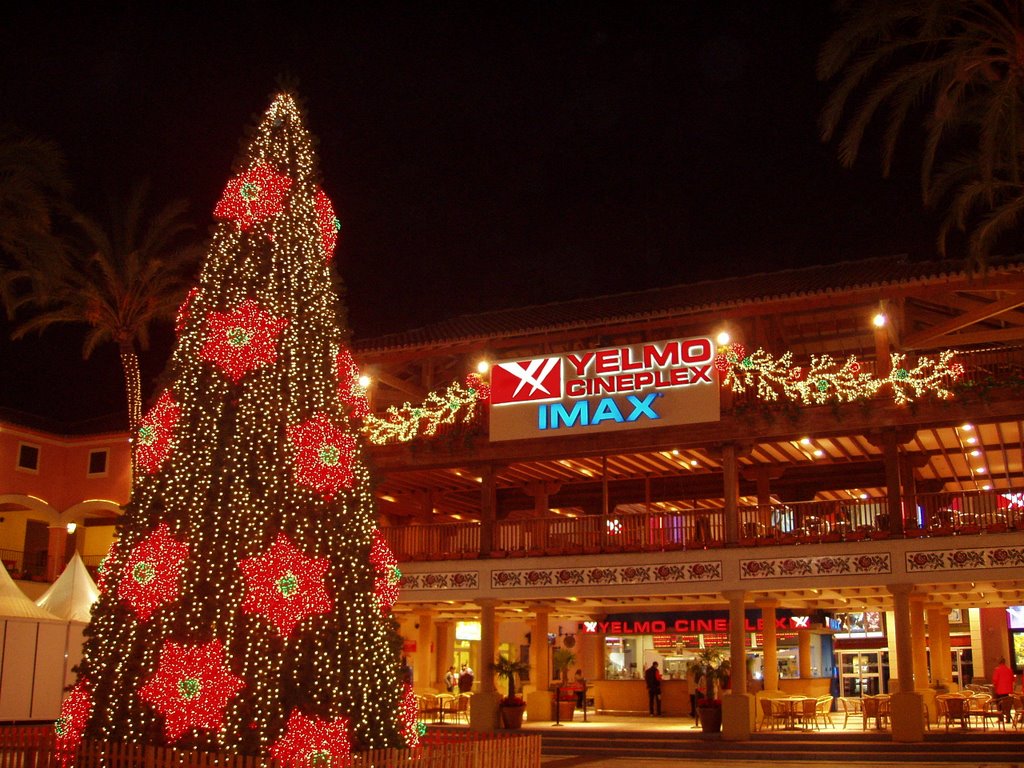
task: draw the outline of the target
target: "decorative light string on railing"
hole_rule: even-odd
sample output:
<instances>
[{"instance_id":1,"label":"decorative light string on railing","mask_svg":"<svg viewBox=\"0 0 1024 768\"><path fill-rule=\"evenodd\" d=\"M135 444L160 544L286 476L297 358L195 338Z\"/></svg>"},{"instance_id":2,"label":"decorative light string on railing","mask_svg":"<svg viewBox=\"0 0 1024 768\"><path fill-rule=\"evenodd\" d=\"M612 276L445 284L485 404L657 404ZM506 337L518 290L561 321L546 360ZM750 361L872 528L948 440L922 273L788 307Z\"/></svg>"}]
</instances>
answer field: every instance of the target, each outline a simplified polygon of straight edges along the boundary
<instances>
[{"instance_id":1,"label":"decorative light string on railing","mask_svg":"<svg viewBox=\"0 0 1024 768\"><path fill-rule=\"evenodd\" d=\"M872 397L888 386L895 403L903 405L928 393L943 399L953 397L950 384L964 375L963 366L952 361L956 353L948 349L935 358L922 356L914 367L907 367L905 355L897 353L891 355L891 370L887 376L874 377L853 354L841 363L828 355L811 356L808 368L794 365L792 351L776 357L761 349L748 354L742 344L735 343L718 348L715 365L721 376L721 385L735 393L742 393L752 388L761 400L775 401L782 397L807 405L834 402L852 402Z\"/></svg>"}]
</instances>

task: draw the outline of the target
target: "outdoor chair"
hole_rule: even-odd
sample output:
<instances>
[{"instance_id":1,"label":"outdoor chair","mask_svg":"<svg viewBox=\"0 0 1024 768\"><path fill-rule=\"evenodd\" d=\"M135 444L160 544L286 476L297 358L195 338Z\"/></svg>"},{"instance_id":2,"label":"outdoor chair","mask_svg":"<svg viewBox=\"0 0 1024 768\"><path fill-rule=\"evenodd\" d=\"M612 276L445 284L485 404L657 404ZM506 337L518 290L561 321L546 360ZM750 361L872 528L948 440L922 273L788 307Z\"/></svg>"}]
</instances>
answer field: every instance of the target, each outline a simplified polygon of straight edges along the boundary
<instances>
[{"instance_id":1,"label":"outdoor chair","mask_svg":"<svg viewBox=\"0 0 1024 768\"><path fill-rule=\"evenodd\" d=\"M864 716L861 699L856 697L839 697L838 702L839 711L842 712L844 717L843 728L847 727L850 717L860 717L862 720L862 730L863 726Z\"/></svg>"},{"instance_id":2,"label":"outdoor chair","mask_svg":"<svg viewBox=\"0 0 1024 768\"><path fill-rule=\"evenodd\" d=\"M762 717L759 726L761 728L769 727L775 729L788 726L789 722L789 710L784 700L767 698L761 698Z\"/></svg>"},{"instance_id":3,"label":"outdoor chair","mask_svg":"<svg viewBox=\"0 0 1024 768\"><path fill-rule=\"evenodd\" d=\"M954 695L939 695L936 699L939 711L939 721L944 722L947 734L951 723L958 723L962 729L966 730L969 726L970 716L970 707L968 699Z\"/></svg>"},{"instance_id":4,"label":"outdoor chair","mask_svg":"<svg viewBox=\"0 0 1024 768\"><path fill-rule=\"evenodd\" d=\"M998 716L998 711L989 709L993 696L986 693L978 693L968 699L970 716L980 723L984 730L987 722L986 718L989 713Z\"/></svg>"},{"instance_id":5,"label":"outdoor chair","mask_svg":"<svg viewBox=\"0 0 1024 768\"><path fill-rule=\"evenodd\" d=\"M466 693L462 693L447 702L446 715L446 720L456 724L460 722L469 723L469 701L472 694Z\"/></svg>"},{"instance_id":6,"label":"outdoor chair","mask_svg":"<svg viewBox=\"0 0 1024 768\"><path fill-rule=\"evenodd\" d=\"M816 717L819 721L829 727L834 727L831 716L831 712L833 704L833 697L830 695L822 695L817 698Z\"/></svg>"}]
</instances>

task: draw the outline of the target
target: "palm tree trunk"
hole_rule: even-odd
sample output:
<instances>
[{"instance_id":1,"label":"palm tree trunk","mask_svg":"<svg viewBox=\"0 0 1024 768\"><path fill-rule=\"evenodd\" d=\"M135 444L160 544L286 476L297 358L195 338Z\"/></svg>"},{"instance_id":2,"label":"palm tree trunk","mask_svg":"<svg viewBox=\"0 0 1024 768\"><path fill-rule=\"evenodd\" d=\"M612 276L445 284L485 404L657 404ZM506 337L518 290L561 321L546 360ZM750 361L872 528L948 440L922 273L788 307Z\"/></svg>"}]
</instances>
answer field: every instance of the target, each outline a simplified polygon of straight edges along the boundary
<instances>
[{"instance_id":1,"label":"palm tree trunk","mask_svg":"<svg viewBox=\"0 0 1024 768\"><path fill-rule=\"evenodd\" d=\"M132 466L132 485L134 485L136 475L135 450L137 437L142 417L141 408L141 381L138 357L131 343L122 343L119 352L124 375L127 404Z\"/></svg>"}]
</instances>

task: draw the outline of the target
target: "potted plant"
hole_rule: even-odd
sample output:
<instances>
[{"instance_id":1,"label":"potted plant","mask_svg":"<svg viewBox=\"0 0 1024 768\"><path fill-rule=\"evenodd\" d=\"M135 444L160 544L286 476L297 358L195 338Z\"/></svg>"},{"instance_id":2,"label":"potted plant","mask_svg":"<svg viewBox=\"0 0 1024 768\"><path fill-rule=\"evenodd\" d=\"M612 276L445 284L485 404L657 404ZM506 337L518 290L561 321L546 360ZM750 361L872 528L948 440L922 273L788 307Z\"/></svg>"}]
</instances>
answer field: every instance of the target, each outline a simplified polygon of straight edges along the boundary
<instances>
[{"instance_id":1,"label":"potted plant","mask_svg":"<svg viewBox=\"0 0 1024 768\"><path fill-rule=\"evenodd\" d=\"M514 661L503 655L499 655L498 660L491 665L491 670L500 677L508 680L508 695L500 701L500 713L505 728L516 729L521 727L526 704L522 697L516 695L516 676L529 671L529 664L521 661Z\"/></svg>"},{"instance_id":2,"label":"potted plant","mask_svg":"<svg viewBox=\"0 0 1024 768\"><path fill-rule=\"evenodd\" d=\"M722 718L720 692L721 688L728 679L731 671L730 663L719 650L712 648L705 648L698 653L690 666L695 686L704 685L704 693L697 696L697 707L700 724L704 732L720 732Z\"/></svg>"},{"instance_id":3,"label":"potted plant","mask_svg":"<svg viewBox=\"0 0 1024 768\"><path fill-rule=\"evenodd\" d=\"M571 721L575 707L576 701L575 691L568 689L568 670L576 660L576 656L570 649L562 647L554 650L552 656L552 662L554 670L560 681L556 694L559 721Z\"/></svg>"}]
</instances>

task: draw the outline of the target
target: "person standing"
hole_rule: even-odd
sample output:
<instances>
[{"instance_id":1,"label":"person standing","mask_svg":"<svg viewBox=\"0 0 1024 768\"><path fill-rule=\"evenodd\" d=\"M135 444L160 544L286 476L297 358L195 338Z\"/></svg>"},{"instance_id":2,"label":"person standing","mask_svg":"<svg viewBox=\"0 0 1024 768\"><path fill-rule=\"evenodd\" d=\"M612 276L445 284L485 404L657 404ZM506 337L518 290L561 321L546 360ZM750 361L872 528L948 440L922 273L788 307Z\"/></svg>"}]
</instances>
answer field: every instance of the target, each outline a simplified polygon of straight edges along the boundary
<instances>
[{"instance_id":1,"label":"person standing","mask_svg":"<svg viewBox=\"0 0 1024 768\"><path fill-rule=\"evenodd\" d=\"M1000 713L998 721L1003 722L1003 711L999 703L1013 693L1014 677L1012 672L1007 665L1004 657L1000 657L994 670L991 677L993 688L993 692L996 706Z\"/></svg>"},{"instance_id":2,"label":"person standing","mask_svg":"<svg viewBox=\"0 0 1024 768\"><path fill-rule=\"evenodd\" d=\"M447 693L451 693L455 690L457 683L457 677L454 666L450 666L448 669L444 679Z\"/></svg>"},{"instance_id":3,"label":"person standing","mask_svg":"<svg viewBox=\"0 0 1024 768\"><path fill-rule=\"evenodd\" d=\"M658 666L658 662L656 661L645 671L644 676L649 698L649 713L653 716L661 716L661 686L662 676Z\"/></svg>"},{"instance_id":4,"label":"person standing","mask_svg":"<svg viewBox=\"0 0 1024 768\"><path fill-rule=\"evenodd\" d=\"M474 676L471 669L465 664L463 664L457 682L460 693L464 693L471 692L474 684Z\"/></svg>"}]
</instances>

